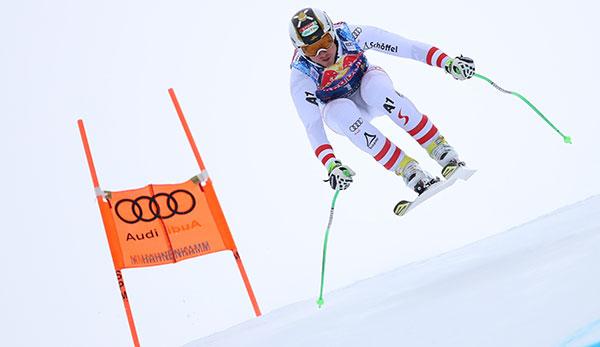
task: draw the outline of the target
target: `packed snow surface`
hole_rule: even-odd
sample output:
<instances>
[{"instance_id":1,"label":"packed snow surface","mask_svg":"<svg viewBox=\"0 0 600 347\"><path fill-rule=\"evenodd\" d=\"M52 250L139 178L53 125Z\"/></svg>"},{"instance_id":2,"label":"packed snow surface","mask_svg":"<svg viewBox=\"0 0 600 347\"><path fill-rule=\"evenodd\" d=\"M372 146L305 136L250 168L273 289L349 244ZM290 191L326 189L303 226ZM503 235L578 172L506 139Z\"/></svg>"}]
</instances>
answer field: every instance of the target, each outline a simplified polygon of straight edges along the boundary
<instances>
[{"instance_id":1,"label":"packed snow surface","mask_svg":"<svg viewBox=\"0 0 600 347\"><path fill-rule=\"evenodd\" d=\"M588 346L600 343L600 195L553 212L528 223L462 248L419 263L414 263L326 294L324 308L318 309L314 300L295 303L221 332L190 343L187 347L218 346L414 346ZM448 234L460 225L448 226Z\"/></svg>"}]
</instances>

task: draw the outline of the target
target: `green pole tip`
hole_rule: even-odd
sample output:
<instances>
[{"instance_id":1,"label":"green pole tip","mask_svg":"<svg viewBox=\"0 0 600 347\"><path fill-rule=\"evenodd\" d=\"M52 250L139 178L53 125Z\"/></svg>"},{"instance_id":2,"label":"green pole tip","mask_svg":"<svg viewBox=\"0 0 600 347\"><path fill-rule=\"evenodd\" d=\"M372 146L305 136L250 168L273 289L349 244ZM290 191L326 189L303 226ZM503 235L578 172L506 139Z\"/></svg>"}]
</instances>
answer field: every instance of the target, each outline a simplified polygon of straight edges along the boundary
<instances>
[{"instance_id":1,"label":"green pole tip","mask_svg":"<svg viewBox=\"0 0 600 347\"><path fill-rule=\"evenodd\" d=\"M316 303L317 303L318 307L321 308L323 306L324 302L323 298L319 298Z\"/></svg>"},{"instance_id":2,"label":"green pole tip","mask_svg":"<svg viewBox=\"0 0 600 347\"><path fill-rule=\"evenodd\" d=\"M572 144L572 141L570 136L564 136L563 138L565 143L570 144Z\"/></svg>"}]
</instances>

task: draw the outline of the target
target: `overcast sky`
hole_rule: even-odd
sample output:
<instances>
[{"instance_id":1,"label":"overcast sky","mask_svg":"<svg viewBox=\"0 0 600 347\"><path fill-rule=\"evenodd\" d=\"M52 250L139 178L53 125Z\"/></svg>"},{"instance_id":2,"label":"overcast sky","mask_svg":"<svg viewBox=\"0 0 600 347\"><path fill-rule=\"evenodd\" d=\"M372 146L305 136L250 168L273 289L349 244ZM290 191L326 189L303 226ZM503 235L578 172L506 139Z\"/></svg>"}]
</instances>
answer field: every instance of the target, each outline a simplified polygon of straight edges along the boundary
<instances>
[{"instance_id":1,"label":"overcast sky","mask_svg":"<svg viewBox=\"0 0 600 347\"><path fill-rule=\"evenodd\" d=\"M287 30L289 17L302 6L320 6L336 21L372 25L437 46L453 57L460 54L474 58L478 71L505 88L523 93L575 142L569 146L518 98L502 94L481 80L455 81L441 70L413 61L368 51L369 62L385 67L398 91L410 98L437 126L470 166L479 170L467 184L459 183L401 219L391 213L396 201L414 196L404 183L340 136L328 133L338 157L357 172L354 185L339 197L330 239L326 291L332 290L411 262L422 260L502 231L563 206L600 193L597 133L600 129L598 117L598 5L588 1L506 1L500 2L454 1L402 2L352 1L311 3L244 3L214 2L208 7L197 1L144 2L140 1L20 1L3 4L0 14L0 113L3 122L0 149L4 164L0 169L4 234L0 260L3 283L0 287L0 343L4 345L127 346L131 340L76 123L81 116L85 121L101 185L105 190L136 188L151 183L180 183L199 172L166 89L174 87L208 169L263 312L318 295L323 236L333 191L322 181L326 172L313 153L289 95L289 64L292 52ZM123 271L142 345L176 346L254 317L231 252L223 252L167 266ZM383 117L373 123L426 168L438 174L440 169L405 132Z\"/></svg>"}]
</instances>

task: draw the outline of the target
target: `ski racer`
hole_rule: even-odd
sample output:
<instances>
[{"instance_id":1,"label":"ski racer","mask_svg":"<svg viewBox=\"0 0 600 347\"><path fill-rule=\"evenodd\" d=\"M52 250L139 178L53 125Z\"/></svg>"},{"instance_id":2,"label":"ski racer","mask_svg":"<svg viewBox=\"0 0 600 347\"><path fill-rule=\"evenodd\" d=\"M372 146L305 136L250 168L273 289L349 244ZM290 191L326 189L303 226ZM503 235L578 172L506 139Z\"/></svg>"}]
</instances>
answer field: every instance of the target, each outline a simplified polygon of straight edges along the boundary
<instances>
[{"instance_id":1,"label":"ski racer","mask_svg":"<svg viewBox=\"0 0 600 347\"><path fill-rule=\"evenodd\" d=\"M293 15L289 25L289 34L295 49L291 67L291 94L299 116L304 125L314 153L328 171L328 183L334 189L345 190L353 181L354 171L337 159L325 132L323 122L335 132L346 137L357 147L372 157L386 169L402 177L406 185L420 195L430 186L440 180L419 167L419 163L403 151L369 122L374 118L385 114L417 141L442 168L442 176L447 179L464 163L428 117L420 112L409 99L396 91L390 78L382 68L369 64L364 53L369 49L399 57L413 59L442 69L459 81L471 78L475 72L473 60L462 56L452 59L439 49L431 45L411 40L372 26L347 24L343 22L334 24L325 12L315 8L304 8Z\"/></svg>"}]
</instances>

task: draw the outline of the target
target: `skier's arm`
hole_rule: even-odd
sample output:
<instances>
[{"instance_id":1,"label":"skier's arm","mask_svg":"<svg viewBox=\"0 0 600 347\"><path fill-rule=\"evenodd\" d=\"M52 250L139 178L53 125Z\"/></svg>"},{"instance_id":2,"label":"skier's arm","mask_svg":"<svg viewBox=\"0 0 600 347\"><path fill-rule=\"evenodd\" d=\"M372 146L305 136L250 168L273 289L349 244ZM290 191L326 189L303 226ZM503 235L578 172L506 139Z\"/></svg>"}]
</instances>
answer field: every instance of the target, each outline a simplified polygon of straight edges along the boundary
<instances>
[{"instance_id":1,"label":"skier's arm","mask_svg":"<svg viewBox=\"0 0 600 347\"><path fill-rule=\"evenodd\" d=\"M315 154L329 172L334 164L335 156L325 132L320 110L318 104L315 94L316 86L312 80L296 69L292 69L291 78L291 94L299 116L305 128L310 143Z\"/></svg>"},{"instance_id":2,"label":"skier's arm","mask_svg":"<svg viewBox=\"0 0 600 347\"><path fill-rule=\"evenodd\" d=\"M428 44L408 39L401 36L372 26L360 25L349 25L349 29L357 40L361 47L365 50L371 49L395 56L416 60L436 67L444 68L447 63L452 60L451 58L438 48Z\"/></svg>"}]
</instances>

